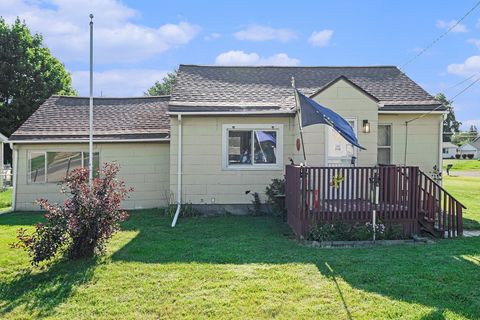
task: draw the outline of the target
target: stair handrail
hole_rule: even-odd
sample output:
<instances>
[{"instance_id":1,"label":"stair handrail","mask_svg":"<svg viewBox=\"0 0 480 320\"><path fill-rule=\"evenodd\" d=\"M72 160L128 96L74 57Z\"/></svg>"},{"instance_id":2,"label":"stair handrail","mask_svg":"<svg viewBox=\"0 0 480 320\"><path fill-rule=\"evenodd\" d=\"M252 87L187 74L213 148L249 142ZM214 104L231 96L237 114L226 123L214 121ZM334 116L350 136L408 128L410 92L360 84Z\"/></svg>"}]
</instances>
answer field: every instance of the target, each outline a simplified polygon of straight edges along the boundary
<instances>
[{"instance_id":1,"label":"stair handrail","mask_svg":"<svg viewBox=\"0 0 480 320\"><path fill-rule=\"evenodd\" d=\"M427 179L432 182L446 194L450 197L455 201L461 205L463 209L467 209L467 207L463 204L456 198L452 195L445 189L439 184L422 171L420 170L418 170L419 174L424 176ZM429 192L421 187L420 188L427 193Z\"/></svg>"}]
</instances>

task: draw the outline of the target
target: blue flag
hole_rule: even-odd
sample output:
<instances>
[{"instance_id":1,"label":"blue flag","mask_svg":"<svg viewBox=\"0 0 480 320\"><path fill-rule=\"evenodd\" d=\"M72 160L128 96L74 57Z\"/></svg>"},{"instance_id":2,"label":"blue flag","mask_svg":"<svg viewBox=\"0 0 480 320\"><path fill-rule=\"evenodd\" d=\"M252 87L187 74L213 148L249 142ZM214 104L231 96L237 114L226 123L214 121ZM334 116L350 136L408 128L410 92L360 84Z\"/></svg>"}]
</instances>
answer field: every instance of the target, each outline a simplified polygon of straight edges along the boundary
<instances>
[{"instance_id":1,"label":"blue flag","mask_svg":"<svg viewBox=\"0 0 480 320\"><path fill-rule=\"evenodd\" d=\"M353 129L347 121L339 115L330 109L323 106L311 99L307 97L295 89L298 95L298 101L301 112L302 127L304 127L315 124L325 124L330 126L351 144L361 149L366 150L365 148L360 145Z\"/></svg>"}]
</instances>

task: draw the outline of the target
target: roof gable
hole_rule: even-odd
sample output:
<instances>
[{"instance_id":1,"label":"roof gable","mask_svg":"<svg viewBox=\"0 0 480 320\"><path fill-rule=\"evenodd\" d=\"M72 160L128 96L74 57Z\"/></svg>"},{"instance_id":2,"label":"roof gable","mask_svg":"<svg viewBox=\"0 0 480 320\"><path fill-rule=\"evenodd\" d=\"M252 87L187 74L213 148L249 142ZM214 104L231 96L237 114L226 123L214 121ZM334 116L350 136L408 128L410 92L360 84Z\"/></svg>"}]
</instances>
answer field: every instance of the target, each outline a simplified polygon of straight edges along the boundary
<instances>
[{"instance_id":1,"label":"roof gable","mask_svg":"<svg viewBox=\"0 0 480 320\"><path fill-rule=\"evenodd\" d=\"M310 96L312 98L318 95L326 90L338 82L342 80L346 82L353 87L364 94L365 95L372 100L376 102L379 102L379 100L368 92L351 81L346 77L342 75L327 84L321 88L319 89Z\"/></svg>"}]
</instances>

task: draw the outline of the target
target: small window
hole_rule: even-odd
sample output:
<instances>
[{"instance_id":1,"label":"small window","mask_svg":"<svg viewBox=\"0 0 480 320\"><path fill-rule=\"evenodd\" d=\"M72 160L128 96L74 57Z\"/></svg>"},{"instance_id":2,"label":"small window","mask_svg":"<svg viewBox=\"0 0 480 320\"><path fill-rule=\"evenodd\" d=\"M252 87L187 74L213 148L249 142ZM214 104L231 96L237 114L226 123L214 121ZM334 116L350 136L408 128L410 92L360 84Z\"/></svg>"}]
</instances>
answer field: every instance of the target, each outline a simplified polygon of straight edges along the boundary
<instances>
[{"instance_id":1,"label":"small window","mask_svg":"<svg viewBox=\"0 0 480 320\"><path fill-rule=\"evenodd\" d=\"M88 167L88 152L42 152L32 151L30 154L28 168L29 166L28 179L28 183L46 183L44 182L57 183L63 181L66 176L74 169L84 167ZM93 163L94 177L98 177L99 159L99 153L94 153Z\"/></svg>"},{"instance_id":2,"label":"small window","mask_svg":"<svg viewBox=\"0 0 480 320\"><path fill-rule=\"evenodd\" d=\"M391 134L391 125L379 124L378 127L378 143L377 162L380 164L387 164L385 165L391 164L391 143L392 139Z\"/></svg>"},{"instance_id":3,"label":"small window","mask_svg":"<svg viewBox=\"0 0 480 320\"><path fill-rule=\"evenodd\" d=\"M271 125L267 128L255 127L248 125L224 125L224 144L225 142L224 151L224 160L226 157L226 168L250 169L255 168L273 168L277 169L281 165L279 157L281 154L281 144L278 140L281 135L281 126L277 125Z\"/></svg>"},{"instance_id":4,"label":"small window","mask_svg":"<svg viewBox=\"0 0 480 320\"><path fill-rule=\"evenodd\" d=\"M28 181L30 183L45 183L46 179L46 156L45 152L30 152L29 162Z\"/></svg>"}]
</instances>

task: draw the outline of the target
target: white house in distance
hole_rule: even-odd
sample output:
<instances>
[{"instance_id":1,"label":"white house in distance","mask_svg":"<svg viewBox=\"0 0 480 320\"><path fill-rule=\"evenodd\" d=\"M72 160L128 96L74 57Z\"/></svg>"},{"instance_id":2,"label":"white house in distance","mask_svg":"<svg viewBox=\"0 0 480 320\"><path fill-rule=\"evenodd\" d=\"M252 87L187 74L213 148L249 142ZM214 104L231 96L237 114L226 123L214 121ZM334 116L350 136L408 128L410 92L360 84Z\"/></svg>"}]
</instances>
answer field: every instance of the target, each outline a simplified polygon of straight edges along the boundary
<instances>
[{"instance_id":1,"label":"white house in distance","mask_svg":"<svg viewBox=\"0 0 480 320\"><path fill-rule=\"evenodd\" d=\"M461 146L458 150L460 154L474 154L473 159L480 159L480 137L478 137L472 141Z\"/></svg>"},{"instance_id":2,"label":"white house in distance","mask_svg":"<svg viewBox=\"0 0 480 320\"><path fill-rule=\"evenodd\" d=\"M458 146L450 142L443 142L442 147L442 155L443 159L453 159L458 152Z\"/></svg>"}]
</instances>

